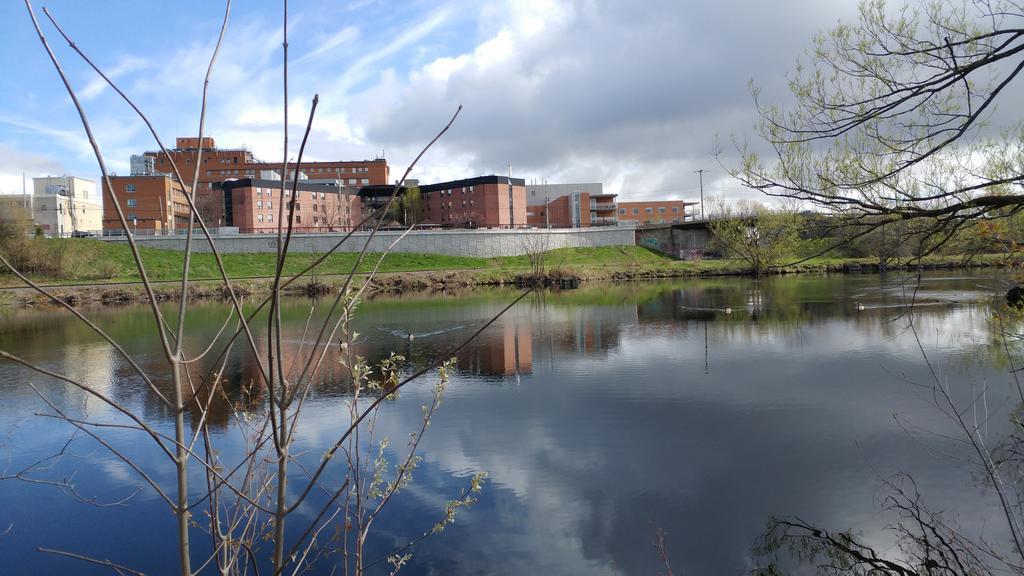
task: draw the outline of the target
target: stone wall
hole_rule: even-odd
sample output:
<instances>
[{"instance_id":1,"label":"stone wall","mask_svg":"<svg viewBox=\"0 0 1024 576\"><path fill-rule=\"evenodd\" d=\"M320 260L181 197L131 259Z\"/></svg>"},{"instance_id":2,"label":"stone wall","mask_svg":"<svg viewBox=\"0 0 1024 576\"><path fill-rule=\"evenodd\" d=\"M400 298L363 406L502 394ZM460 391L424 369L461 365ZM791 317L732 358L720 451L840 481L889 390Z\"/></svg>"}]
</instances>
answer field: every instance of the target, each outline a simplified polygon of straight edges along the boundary
<instances>
[{"instance_id":1,"label":"stone wall","mask_svg":"<svg viewBox=\"0 0 1024 576\"><path fill-rule=\"evenodd\" d=\"M623 226L580 229L524 230L442 230L409 232L391 251L481 257L516 256L531 252L570 247L587 247L635 245L634 227ZM276 251L276 234L215 235L218 249L221 253L255 253ZM323 253L332 248L344 235L340 233L302 234L293 236L290 251L302 253ZM153 248L179 251L184 249L185 237L175 236L136 236L137 245ZM383 252L403 234L397 231L383 231L377 233L371 241L369 252ZM370 232L356 232L337 251L354 252L361 250ZM209 245L198 233L193 245L195 252L210 252ZM126 238L106 237L107 242L126 242Z\"/></svg>"}]
</instances>

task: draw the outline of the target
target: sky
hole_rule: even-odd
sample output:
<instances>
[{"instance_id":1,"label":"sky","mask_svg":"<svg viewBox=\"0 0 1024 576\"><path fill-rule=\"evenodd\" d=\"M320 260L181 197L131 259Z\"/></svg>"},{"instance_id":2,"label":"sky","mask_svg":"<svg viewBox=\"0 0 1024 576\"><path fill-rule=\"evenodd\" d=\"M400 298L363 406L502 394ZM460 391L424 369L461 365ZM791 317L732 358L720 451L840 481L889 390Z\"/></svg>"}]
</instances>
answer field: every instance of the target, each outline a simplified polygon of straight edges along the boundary
<instances>
[{"instance_id":1,"label":"sky","mask_svg":"<svg viewBox=\"0 0 1024 576\"><path fill-rule=\"evenodd\" d=\"M512 171L512 176L548 183L599 182L622 199L699 199L698 169L704 169L704 195L729 200L759 197L727 176L737 160L731 141L755 141L756 114L748 83L757 83L766 102L784 104L789 100L786 79L814 33L856 16L854 0L802 0L697 2L688 0L472 1L292 0L289 21L289 155L296 155L314 94L320 98L306 154L308 160L360 160L386 156L394 179L462 104L464 108L452 128L423 158L409 177L428 183ZM197 134L203 79L224 13L224 4L213 0L172 2L51 0L45 4L75 43L141 107L165 142ZM99 169L74 108L42 46L21 1L0 2L0 63L7 72L0 79L0 193L21 193L22 175L73 174L98 179ZM210 82L206 130L219 147L249 147L262 161L282 158L282 8L275 0L238 0L232 7L224 42ZM83 103L110 170L127 174L130 155L157 148L151 136L132 111L62 40L36 3L37 18Z\"/></svg>"}]
</instances>

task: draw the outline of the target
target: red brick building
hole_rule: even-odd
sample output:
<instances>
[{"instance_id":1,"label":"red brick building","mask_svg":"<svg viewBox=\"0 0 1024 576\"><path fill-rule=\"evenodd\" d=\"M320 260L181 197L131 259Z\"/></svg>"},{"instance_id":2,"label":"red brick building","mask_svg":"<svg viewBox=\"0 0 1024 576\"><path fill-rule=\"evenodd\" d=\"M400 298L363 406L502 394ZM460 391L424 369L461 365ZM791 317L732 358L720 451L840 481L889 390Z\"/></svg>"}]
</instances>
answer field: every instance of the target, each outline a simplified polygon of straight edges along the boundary
<instances>
[{"instance_id":1,"label":"red brick building","mask_svg":"<svg viewBox=\"0 0 1024 576\"><path fill-rule=\"evenodd\" d=\"M528 222L531 226L557 228L584 227L617 224L616 211L616 194L604 194L602 182L549 184L545 182L527 184Z\"/></svg>"},{"instance_id":2,"label":"red brick building","mask_svg":"<svg viewBox=\"0 0 1024 576\"><path fill-rule=\"evenodd\" d=\"M527 219L525 180L492 175L460 180L419 186L424 208L423 214L424 222L445 226L476 228L524 228L528 226Z\"/></svg>"},{"instance_id":3,"label":"red brick building","mask_svg":"<svg viewBox=\"0 0 1024 576\"><path fill-rule=\"evenodd\" d=\"M190 184L194 174L196 154L202 143L202 155L197 188L197 204L204 219L210 226L228 225L222 221L224 203L219 189L215 187L215 183L231 179L250 178L262 178L262 172L271 171L281 175L282 162L261 162L246 148L217 148L213 137L192 138L177 138L175 148L168 149L168 153L181 172L182 178ZM301 172L312 180L336 180L343 186L387 185L390 181L390 170L385 159L379 158L373 160L347 161L302 162ZM146 151L144 155L154 157L154 167L157 172L172 174L171 164L161 151ZM289 165L289 175L294 175L293 165Z\"/></svg>"},{"instance_id":4,"label":"red brick building","mask_svg":"<svg viewBox=\"0 0 1024 576\"><path fill-rule=\"evenodd\" d=\"M620 223L630 221L640 224L683 223L686 216L686 206L696 205L696 202L678 201L652 201L618 202L618 219Z\"/></svg>"},{"instance_id":5,"label":"red brick building","mask_svg":"<svg viewBox=\"0 0 1024 576\"><path fill-rule=\"evenodd\" d=\"M362 217L362 204L356 188L304 183L300 181L295 192L295 214L293 232L329 232L350 230L358 224ZM225 225L239 228L239 233L268 233L277 231L280 207L281 182L245 178L216 184L217 188L223 198ZM291 199L292 186L288 184L285 194L286 201ZM283 217L287 219L288 207L286 203Z\"/></svg>"},{"instance_id":6,"label":"red brick building","mask_svg":"<svg viewBox=\"0 0 1024 576\"><path fill-rule=\"evenodd\" d=\"M566 228L617 225L615 194L604 194L592 195L587 192L578 192L558 197L543 204L529 205L527 218L530 225L535 227Z\"/></svg>"},{"instance_id":7,"label":"red brick building","mask_svg":"<svg viewBox=\"0 0 1024 576\"><path fill-rule=\"evenodd\" d=\"M110 181L129 226L133 231L138 230L159 234L187 226L189 220L190 212L185 195L189 188L167 176L111 176ZM103 187L103 231L123 231L105 181Z\"/></svg>"}]
</instances>

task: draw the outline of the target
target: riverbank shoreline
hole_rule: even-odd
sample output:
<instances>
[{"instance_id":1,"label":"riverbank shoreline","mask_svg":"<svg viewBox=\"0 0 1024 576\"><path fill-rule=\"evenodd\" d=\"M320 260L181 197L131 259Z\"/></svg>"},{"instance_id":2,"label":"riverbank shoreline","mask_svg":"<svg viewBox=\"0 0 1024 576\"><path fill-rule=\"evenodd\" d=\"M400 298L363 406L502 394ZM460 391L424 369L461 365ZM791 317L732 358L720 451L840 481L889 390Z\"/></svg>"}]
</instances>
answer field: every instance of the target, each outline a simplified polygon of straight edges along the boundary
<instances>
[{"instance_id":1,"label":"riverbank shoreline","mask_svg":"<svg viewBox=\"0 0 1024 576\"><path fill-rule=\"evenodd\" d=\"M472 269L395 272L377 273L367 291L368 297L414 293L433 293L482 287L514 287L544 286L558 288L605 282L624 282L676 278L752 277L752 270L736 260L705 260L700 262L673 261L668 266L605 266L575 268L561 265L537 274L528 269ZM847 259L797 264L774 268L763 274L767 276L801 274L872 274L900 270L961 270L1007 267L1006 261L991 258L965 262L956 257L885 267L866 259ZM72 306L113 306L148 302L149 298L142 283L129 281L101 282L78 284L41 284L47 292ZM344 284L346 274L304 275L283 290L286 296L316 296L336 293ZM0 287L0 307L39 308L60 306L50 298L27 286ZM189 300L227 300L229 295L221 280L202 279L189 282ZM273 283L272 277L231 278L233 290L238 297L264 296L270 293ZM153 281L153 293L158 302L174 302L180 298L180 280ZM355 279L355 286L362 286L368 275L360 272Z\"/></svg>"}]
</instances>

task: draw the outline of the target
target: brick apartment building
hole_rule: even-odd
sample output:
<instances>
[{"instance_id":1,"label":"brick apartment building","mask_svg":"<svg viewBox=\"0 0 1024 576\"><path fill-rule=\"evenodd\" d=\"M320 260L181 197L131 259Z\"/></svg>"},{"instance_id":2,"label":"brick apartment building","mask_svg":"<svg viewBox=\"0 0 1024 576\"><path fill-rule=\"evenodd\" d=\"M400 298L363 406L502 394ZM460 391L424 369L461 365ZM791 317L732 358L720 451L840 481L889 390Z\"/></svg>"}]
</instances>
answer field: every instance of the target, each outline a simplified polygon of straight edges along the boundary
<instances>
[{"instance_id":1,"label":"brick apartment building","mask_svg":"<svg viewBox=\"0 0 1024 576\"><path fill-rule=\"evenodd\" d=\"M195 169L194 163L198 149L202 144L202 156L197 188L197 205L204 218L210 226L227 225L222 221L224 202L219 189L214 184L230 179L271 177L267 172L273 172L281 176L282 162L265 162L258 160L247 148L217 148L213 137L191 138L177 138L175 148L168 149L168 153L181 172L182 179L190 183ZM362 161L341 161L303 162L300 172L310 179L322 182L329 181L339 186L349 186L384 185L390 183L390 170L384 158ZM167 157L161 151L146 151L144 155L153 158L152 169L157 173L172 174L172 169ZM289 164L288 177L294 177L293 166Z\"/></svg>"},{"instance_id":2,"label":"brick apartment building","mask_svg":"<svg viewBox=\"0 0 1024 576\"><path fill-rule=\"evenodd\" d=\"M425 223L456 227L479 228L527 228L527 212L525 183L523 179L492 175L467 179L419 186L424 207L423 216Z\"/></svg>"},{"instance_id":3,"label":"brick apartment building","mask_svg":"<svg viewBox=\"0 0 1024 576\"><path fill-rule=\"evenodd\" d=\"M600 225L614 225L618 223L615 213L615 194L605 194L600 191L601 184L583 184L581 186L598 187L590 192L576 190L557 197L557 191L553 194L536 195L537 190L530 190L527 199L526 221L533 227L542 228L588 228ZM572 187L576 184L547 184L548 188L555 187Z\"/></svg>"},{"instance_id":4,"label":"brick apartment building","mask_svg":"<svg viewBox=\"0 0 1024 576\"><path fill-rule=\"evenodd\" d=\"M129 226L133 231L140 230L158 234L186 226L189 220L190 212L185 194L189 188L165 175L150 175L148 176L111 176L110 181ZM123 227L117 216L106 182L103 182L103 217L102 226L105 233L114 233L123 232Z\"/></svg>"},{"instance_id":5,"label":"brick apartment building","mask_svg":"<svg viewBox=\"0 0 1024 576\"><path fill-rule=\"evenodd\" d=\"M360 222L362 215L362 205L357 188L343 187L320 184L312 184L300 181L297 185L295 195L295 216L293 232L333 232L353 229ZM239 233L268 233L277 231L280 207L281 181L242 178L223 182L215 185L223 200L225 225L239 228ZM290 199L292 187L289 183L285 192L286 201ZM288 206L284 205L284 218L287 218Z\"/></svg>"},{"instance_id":6,"label":"brick apartment building","mask_svg":"<svg viewBox=\"0 0 1024 576\"><path fill-rule=\"evenodd\" d=\"M618 221L623 222L633 222L641 224L682 223L686 217L686 206L699 204L695 202L674 201L652 201L618 202Z\"/></svg>"}]
</instances>

